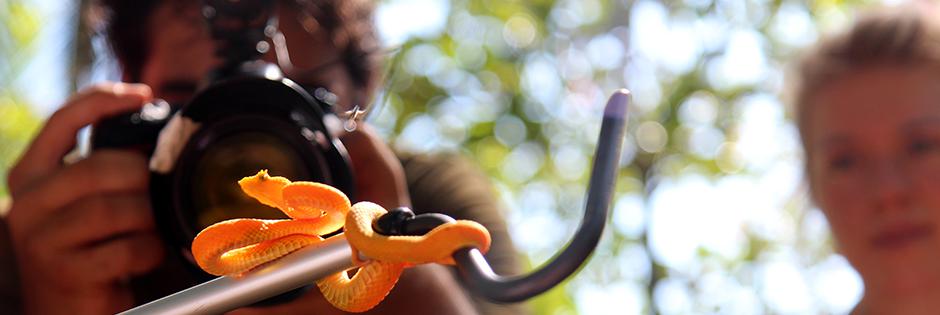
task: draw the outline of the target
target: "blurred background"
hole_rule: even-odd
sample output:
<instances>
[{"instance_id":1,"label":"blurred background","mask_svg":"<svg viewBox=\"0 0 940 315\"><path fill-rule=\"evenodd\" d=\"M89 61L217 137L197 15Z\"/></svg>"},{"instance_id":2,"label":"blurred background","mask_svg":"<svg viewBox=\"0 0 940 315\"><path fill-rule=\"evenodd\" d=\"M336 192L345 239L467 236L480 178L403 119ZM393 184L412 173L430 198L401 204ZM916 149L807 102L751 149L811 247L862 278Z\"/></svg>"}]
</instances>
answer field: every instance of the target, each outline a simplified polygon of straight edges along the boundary
<instances>
[{"instance_id":1,"label":"blurred background","mask_svg":"<svg viewBox=\"0 0 940 315\"><path fill-rule=\"evenodd\" d=\"M575 278L531 302L536 314L843 314L851 310L864 290L857 275L833 249L824 216L809 202L803 179L798 135L786 107L788 70L798 53L822 35L842 28L870 1L724 0L653 1L645 0L379 0L377 24L390 55L385 88L370 119L397 150L417 152L458 151L476 160L495 182L505 203L512 237L532 268L546 261L567 242L580 219L586 183L604 103L611 91L626 86L634 96L613 211L599 250ZM0 0L0 174L1 178L43 122L77 87L116 77L113 64L100 59L88 73L73 61L87 59L86 33L76 31L80 1L32 0ZM0 210L10 203L4 182L0 187Z\"/></svg>"}]
</instances>

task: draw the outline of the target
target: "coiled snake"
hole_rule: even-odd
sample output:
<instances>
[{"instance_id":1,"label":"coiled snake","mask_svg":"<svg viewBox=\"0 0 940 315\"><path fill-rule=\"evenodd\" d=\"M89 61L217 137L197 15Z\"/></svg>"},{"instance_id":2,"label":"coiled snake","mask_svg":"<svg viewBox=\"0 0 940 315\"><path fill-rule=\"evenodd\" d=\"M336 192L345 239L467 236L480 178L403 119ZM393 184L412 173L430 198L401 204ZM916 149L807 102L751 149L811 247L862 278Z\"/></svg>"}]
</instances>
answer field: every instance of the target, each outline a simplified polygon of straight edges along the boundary
<instances>
[{"instance_id":1,"label":"coiled snake","mask_svg":"<svg viewBox=\"0 0 940 315\"><path fill-rule=\"evenodd\" d=\"M394 286L404 268L425 263L455 264L450 255L459 248L475 247L486 253L490 244L490 237L486 229L476 222L463 220L444 224L421 236L385 236L372 231L372 222L387 211L382 207L371 202L360 202L353 205L342 192L330 186L313 182L293 182L283 177L273 177L263 170L253 176L238 181L243 191L263 204L279 209L290 218L281 220L235 219L220 222L206 228L197 235L192 244L192 251L197 264L209 274L236 276L306 246L320 242L323 235L343 228L354 254L353 259L358 269L351 279L346 272L340 272L316 282L326 299L339 309L351 312L362 312L370 309L382 301ZM361 253L370 260L359 262L357 253Z\"/></svg>"}]
</instances>

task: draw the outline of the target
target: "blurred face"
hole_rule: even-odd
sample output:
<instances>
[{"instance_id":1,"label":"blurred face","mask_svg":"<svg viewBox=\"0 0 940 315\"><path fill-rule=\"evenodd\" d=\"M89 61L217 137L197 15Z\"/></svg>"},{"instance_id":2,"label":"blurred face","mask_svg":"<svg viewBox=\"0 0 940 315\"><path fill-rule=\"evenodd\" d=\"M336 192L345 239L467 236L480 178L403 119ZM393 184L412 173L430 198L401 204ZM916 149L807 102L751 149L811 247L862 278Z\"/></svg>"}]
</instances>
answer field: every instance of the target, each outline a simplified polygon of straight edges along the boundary
<instances>
[{"instance_id":1,"label":"blurred face","mask_svg":"<svg viewBox=\"0 0 940 315\"><path fill-rule=\"evenodd\" d=\"M196 1L164 1L151 16L148 24L151 41L149 55L142 68L142 82L152 87L156 96L175 104L184 103L193 95L201 79L219 62L214 55L214 46ZM327 34L323 31L307 32L301 24L300 9L287 1L280 1L278 6L279 28L285 36L290 53L290 57L295 69L284 72L287 77L303 85L324 87L338 95L341 106L351 103L353 90L352 82L346 68L342 65L340 55ZM274 48L263 59L276 64Z\"/></svg>"},{"instance_id":2,"label":"blurred face","mask_svg":"<svg viewBox=\"0 0 940 315\"><path fill-rule=\"evenodd\" d=\"M932 289L940 282L940 167L940 74L926 67L873 67L848 74L829 83L811 99L808 107L806 144L810 180L815 200L826 213L840 250L860 273L866 283L866 295L903 296Z\"/></svg>"}]
</instances>

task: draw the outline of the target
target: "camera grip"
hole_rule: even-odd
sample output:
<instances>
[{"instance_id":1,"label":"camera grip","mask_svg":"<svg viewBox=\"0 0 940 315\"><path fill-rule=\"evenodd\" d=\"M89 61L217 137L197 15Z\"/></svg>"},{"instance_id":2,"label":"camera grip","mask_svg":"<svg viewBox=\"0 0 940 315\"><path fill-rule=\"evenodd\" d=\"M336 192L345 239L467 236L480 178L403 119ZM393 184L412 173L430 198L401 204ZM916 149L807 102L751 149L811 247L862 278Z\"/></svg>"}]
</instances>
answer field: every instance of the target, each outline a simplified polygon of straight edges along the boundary
<instances>
[{"instance_id":1,"label":"camera grip","mask_svg":"<svg viewBox=\"0 0 940 315\"><path fill-rule=\"evenodd\" d=\"M149 156L153 152L158 134L165 125L174 110L172 106L159 98L150 103L145 104L139 112L130 112L111 117L103 120L94 125L91 132L91 146L93 150L108 148L120 148L138 150Z\"/></svg>"}]
</instances>

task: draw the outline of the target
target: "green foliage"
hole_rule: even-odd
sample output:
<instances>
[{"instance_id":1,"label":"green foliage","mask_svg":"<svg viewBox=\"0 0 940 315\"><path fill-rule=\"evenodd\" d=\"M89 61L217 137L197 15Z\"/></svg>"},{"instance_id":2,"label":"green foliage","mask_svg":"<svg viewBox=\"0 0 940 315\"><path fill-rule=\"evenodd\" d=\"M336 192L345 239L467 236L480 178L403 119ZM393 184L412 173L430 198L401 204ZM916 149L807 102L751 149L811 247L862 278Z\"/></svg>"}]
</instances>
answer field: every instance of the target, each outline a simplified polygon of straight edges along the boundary
<instances>
[{"instance_id":1,"label":"green foliage","mask_svg":"<svg viewBox=\"0 0 940 315\"><path fill-rule=\"evenodd\" d=\"M35 53L34 43L40 29L40 23L37 12L28 2L19 0L10 0L0 3L0 38L0 120L0 177L4 179L0 187L0 213L4 212L2 206L8 193L5 180L8 171L39 127L39 118L32 112L30 107L15 91L13 87L14 82L26 64Z\"/></svg>"},{"instance_id":2,"label":"green foliage","mask_svg":"<svg viewBox=\"0 0 940 315\"><path fill-rule=\"evenodd\" d=\"M532 299L529 303L530 309L536 314L576 314L577 312L574 301L566 290L565 286L558 286Z\"/></svg>"},{"instance_id":3,"label":"green foliage","mask_svg":"<svg viewBox=\"0 0 940 315\"><path fill-rule=\"evenodd\" d=\"M10 88L10 79L15 78L27 61L34 53L33 43L36 38L40 28L40 22L37 12L22 0L11 0L0 3L0 23L2 27L0 31L0 63L0 89L6 90Z\"/></svg>"},{"instance_id":4,"label":"green foliage","mask_svg":"<svg viewBox=\"0 0 940 315\"><path fill-rule=\"evenodd\" d=\"M380 119L398 149L419 151L458 150L474 158L494 180L515 211L509 214L514 231L533 216L559 220L556 231L573 231L582 201L602 107L607 95L616 88L629 87L635 92L626 151L616 197L640 195L645 205L645 226L637 237L616 229L601 246L613 256L594 259L615 264L621 248L639 246L650 256L648 204L664 180L703 176L715 184L728 177L757 178L767 171L766 163L748 160L744 151L747 123L742 116L763 101L782 107L783 79L791 60L820 33L837 27L849 19L851 10L868 1L669 1L527 1L453 0L445 29L436 37L413 38L402 44L392 64L384 107L397 115ZM671 277L687 282L689 292L698 292L699 276L717 270L745 286L757 286L745 271L755 268L780 248L793 248L811 264L833 254L828 240L803 248L796 248L814 240L801 240L797 243L769 237L742 225L744 241L739 254L728 258L707 248L698 248L695 260L704 268L691 271L671 266L653 255L648 278L638 283L647 289L645 310L659 312L652 297L659 281ZM690 25L694 32L710 25L713 39L679 38L701 42L688 67L669 65L675 61L643 51L634 36L643 36L635 10L663 7L667 28ZM750 69L730 51L731 35L753 40L767 70L750 79L733 78L724 73ZM556 289L534 301L538 314L570 313L581 309L566 290ZM544 244L518 240L526 235L513 234L536 266L561 247L570 233ZM806 211L805 194L788 192L794 201L777 209L788 222L791 233L803 233L801 214ZM578 278L611 279L602 263L590 263ZM721 311L720 302L695 300L689 312ZM805 35L789 36L792 19L810 18ZM771 159L799 159L799 149L781 152ZM550 202L525 197L533 191L549 192ZM609 53L611 41L623 47L623 54ZM770 311L767 301L761 301L763 311ZM705 119L694 115L704 107ZM602 60L606 56L619 60Z\"/></svg>"},{"instance_id":5,"label":"green foliage","mask_svg":"<svg viewBox=\"0 0 940 315\"><path fill-rule=\"evenodd\" d=\"M39 126L40 121L31 110L31 109L25 102L18 102L14 99L10 97L5 97L0 94L0 116L4 120L0 127L0 177L5 178L9 169L19 156L28 143ZM5 180L0 187L0 199L8 194Z\"/></svg>"}]
</instances>

